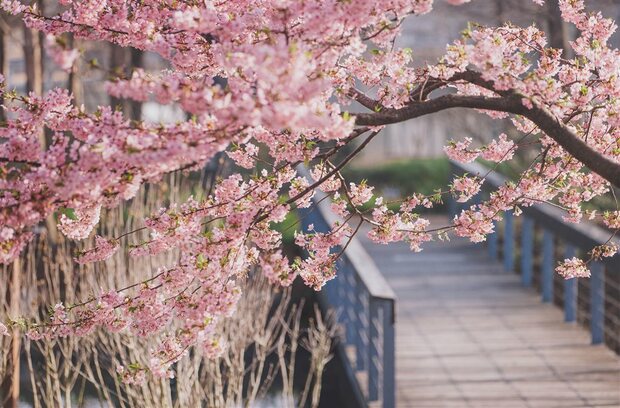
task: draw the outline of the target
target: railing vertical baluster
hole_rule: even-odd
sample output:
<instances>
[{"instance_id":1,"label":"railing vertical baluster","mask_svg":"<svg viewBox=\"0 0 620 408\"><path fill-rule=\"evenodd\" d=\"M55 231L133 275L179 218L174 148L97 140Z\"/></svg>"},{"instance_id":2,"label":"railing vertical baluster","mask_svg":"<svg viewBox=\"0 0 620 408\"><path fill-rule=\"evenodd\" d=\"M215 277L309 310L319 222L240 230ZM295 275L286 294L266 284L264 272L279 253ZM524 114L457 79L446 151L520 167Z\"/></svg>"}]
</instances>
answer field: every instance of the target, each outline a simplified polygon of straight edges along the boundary
<instances>
[{"instance_id":1,"label":"railing vertical baluster","mask_svg":"<svg viewBox=\"0 0 620 408\"><path fill-rule=\"evenodd\" d=\"M553 286L554 256L554 236L552 232L544 228L543 237L542 281L542 302L551 302L553 297Z\"/></svg>"},{"instance_id":2,"label":"railing vertical baluster","mask_svg":"<svg viewBox=\"0 0 620 408\"><path fill-rule=\"evenodd\" d=\"M488 244L488 252L491 259L496 260L498 256L498 233L497 231L498 225L496 221L493 221L494 227L494 232L491 234L487 236Z\"/></svg>"},{"instance_id":3,"label":"railing vertical baluster","mask_svg":"<svg viewBox=\"0 0 620 408\"><path fill-rule=\"evenodd\" d=\"M344 303L343 310L345 319L346 335L346 340L348 345L355 345L356 343L355 335L356 329L356 323L357 317L355 311L355 280L353 267L347 263L344 276L342 278L345 290L344 291Z\"/></svg>"},{"instance_id":4,"label":"railing vertical baluster","mask_svg":"<svg viewBox=\"0 0 620 408\"><path fill-rule=\"evenodd\" d=\"M394 320L394 303L389 300L383 300L383 311L382 315L383 331L383 408L395 408L395 343Z\"/></svg>"},{"instance_id":5,"label":"railing vertical baluster","mask_svg":"<svg viewBox=\"0 0 620 408\"><path fill-rule=\"evenodd\" d=\"M472 205L477 205L481 204L483 200L482 195L480 192L474 196L471 200Z\"/></svg>"},{"instance_id":6,"label":"railing vertical baluster","mask_svg":"<svg viewBox=\"0 0 620 408\"><path fill-rule=\"evenodd\" d=\"M503 263L505 271L512 271L514 267L514 217L512 211L505 211L504 216L504 222L503 245Z\"/></svg>"},{"instance_id":7,"label":"railing vertical baluster","mask_svg":"<svg viewBox=\"0 0 620 408\"><path fill-rule=\"evenodd\" d=\"M521 282L523 286L528 287L532 286L533 266L533 258L534 236L534 222L531 218L524 216L522 224L521 239Z\"/></svg>"},{"instance_id":8,"label":"railing vertical baluster","mask_svg":"<svg viewBox=\"0 0 620 408\"><path fill-rule=\"evenodd\" d=\"M449 218L452 219L457 214L458 204L456 200L453 196L449 196L447 200L447 207Z\"/></svg>"},{"instance_id":9,"label":"railing vertical baluster","mask_svg":"<svg viewBox=\"0 0 620 408\"><path fill-rule=\"evenodd\" d=\"M327 282L321 290L320 291L325 293L325 297L326 299L329 303L331 306L333 299L333 295L332 295L334 288L334 284L336 283L332 280Z\"/></svg>"},{"instance_id":10,"label":"railing vertical baluster","mask_svg":"<svg viewBox=\"0 0 620 408\"><path fill-rule=\"evenodd\" d=\"M377 401L379 398L379 390L380 362L381 347L379 336L379 303L377 299L370 298L369 301L369 333L368 356L368 401Z\"/></svg>"},{"instance_id":11,"label":"railing vertical baluster","mask_svg":"<svg viewBox=\"0 0 620 408\"><path fill-rule=\"evenodd\" d=\"M590 325L592 341L592 344L599 344L604 342L604 303L605 289L604 284L605 268L603 264L599 262L593 262L591 266L590 291Z\"/></svg>"},{"instance_id":12,"label":"railing vertical baluster","mask_svg":"<svg viewBox=\"0 0 620 408\"><path fill-rule=\"evenodd\" d=\"M564 308L565 322L574 322L576 319L576 298L577 282L576 278L564 280ZM564 254L566 258L571 258L575 256L576 250L574 246L567 244L565 250Z\"/></svg>"},{"instance_id":13,"label":"railing vertical baluster","mask_svg":"<svg viewBox=\"0 0 620 408\"><path fill-rule=\"evenodd\" d=\"M458 215L464 210L468 207L467 206L466 204L461 202L457 202L456 213L454 214Z\"/></svg>"},{"instance_id":14,"label":"railing vertical baluster","mask_svg":"<svg viewBox=\"0 0 620 408\"><path fill-rule=\"evenodd\" d=\"M367 367L367 360L368 356L367 349L368 330L366 309L366 305L368 301L368 293L359 276L356 276L356 300L355 305L357 317L356 323L356 370L361 371L365 370Z\"/></svg>"},{"instance_id":15,"label":"railing vertical baluster","mask_svg":"<svg viewBox=\"0 0 620 408\"><path fill-rule=\"evenodd\" d=\"M338 275L332 280L334 283L334 288L333 297L332 301L339 316L339 323L342 324L343 320L346 319L346 310L344 307L344 297L346 293L342 280L343 276Z\"/></svg>"}]
</instances>

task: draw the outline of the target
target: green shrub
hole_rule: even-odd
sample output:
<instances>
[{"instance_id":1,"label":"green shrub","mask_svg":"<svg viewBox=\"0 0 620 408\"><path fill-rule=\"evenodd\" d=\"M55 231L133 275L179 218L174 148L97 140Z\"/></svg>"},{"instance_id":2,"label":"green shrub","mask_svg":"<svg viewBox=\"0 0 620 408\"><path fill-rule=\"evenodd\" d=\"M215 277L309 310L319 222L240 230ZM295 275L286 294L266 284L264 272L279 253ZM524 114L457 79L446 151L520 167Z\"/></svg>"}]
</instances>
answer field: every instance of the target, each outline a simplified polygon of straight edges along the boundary
<instances>
[{"instance_id":1,"label":"green shrub","mask_svg":"<svg viewBox=\"0 0 620 408\"><path fill-rule=\"evenodd\" d=\"M287 215L285 219L281 222L272 224L273 229L282 233L282 242L285 247L293 247L295 238L294 237L295 231L301 230L301 224L299 214L296 210L291 210Z\"/></svg>"},{"instance_id":2,"label":"green shrub","mask_svg":"<svg viewBox=\"0 0 620 408\"><path fill-rule=\"evenodd\" d=\"M433 194L436 189L445 189L450 182L450 167L449 162L445 157L436 159L413 159L390 162L374 167L358 167L346 168L343 172L343 176L350 182L359 182L365 179L371 185L375 187L377 194L385 196L386 200L408 196L415 192L428 195ZM438 205L436 209L442 209L443 205Z\"/></svg>"}]
</instances>

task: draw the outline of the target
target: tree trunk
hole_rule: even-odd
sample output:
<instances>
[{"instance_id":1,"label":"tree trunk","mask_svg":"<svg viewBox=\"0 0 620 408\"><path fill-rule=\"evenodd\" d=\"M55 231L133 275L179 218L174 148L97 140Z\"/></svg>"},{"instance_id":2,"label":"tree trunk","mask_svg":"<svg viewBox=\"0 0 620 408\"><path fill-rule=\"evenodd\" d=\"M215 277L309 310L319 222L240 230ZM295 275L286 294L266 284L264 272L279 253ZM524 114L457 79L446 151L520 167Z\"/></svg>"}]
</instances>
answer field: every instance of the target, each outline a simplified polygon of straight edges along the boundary
<instances>
[{"instance_id":1,"label":"tree trunk","mask_svg":"<svg viewBox=\"0 0 620 408\"><path fill-rule=\"evenodd\" d=\"M109 44L110 52L110 58L109 56L111 70L114 76L122 78L124 77L124 68L126 64L125 57L125 53L123 48L117 45L113 44ZM112 96L110 96L110 104L113 109L120 107L122 110L123 106L123 100Z\"/></svg>"},{"instance_id":2,"label":"tree trunk","mask_svg":"<svg viewBox=\"0 0 620 408\"><path fill-rule=\"evenodd\" d=\"M80 75L79 63L79 59L75 61L75 62L69 74L67 87L69 91L73 96L74 104L79 107L83 102L83 90L79 75ZM77 40L75 40L73 33L68 33L68 48L75 48L77 45Z\"/></svg>"},{"instance_id":3,"label":"tree trunk","mask_svg":"<svg viewBox=\"0 0 620 408\"><path fill-rule=\"evenodd\" d=\"M24 43L23 48L25 68L26 78L26 89L27 93L33 92L38 95L43 95L43 43L39 32L24 26ZM44 131L39 136L42 148L45 149L47 145Z\"/></svg>"},{"instance_id":4,"label":"tree trunk","mask_svg":"<svg viewBox=\"0 0 620 408\"><path fill-rule=\"evenodd\" d=\"M563 50L562 55L565 58L571 58L574 56L569 43L570 39L569 26L563 21L559 7L558 0L547 0L545 4L546 4L548 12L547 13L547 32L549 43L551 47Z\"/></svg>"},{"instance_id":5,"label":"tree trunk","mask_svg":"<svg viewBox=\"0 0 620 408\"><path fill-rule=\"evenodd\" d=\"M130 56L130 63L131 61L130 69L142 68L143 64L143 52L139 50L134 48L129 48ZM128 114L131 119L138 121L142 119L142 102L131 100L129 103L129 110Z\"/></svg>"},{"instance_id":6,"label":"tree trunk","mask_svg":"<svg viewBox=\"0 0 620 408\"><path fill-rule=\"evenodd\" d=\"M42 49L41 39L38 32L25 27L24 28L24 55L26 75L26 88L28 92L33 92L39 95L43 93L43 72Z\"/></svg>"},{"instance_id":7,"label":"tree trunk","mask_svg":"<svg viewBox=\"0 0 620 408\"><path fill-rule=\"evenodd\" d=\"M131 77L133 69L142 67L143 63L143 52L133 48L123 48L116 45L111 45L111 67L117 77L123 79L127 79ZM112 107L120 107L127 117L133 120L141 120L142 114L142 102L137 101L120 99L115 97L110 97L110 103Z\"/></svg>"}]
</instances>

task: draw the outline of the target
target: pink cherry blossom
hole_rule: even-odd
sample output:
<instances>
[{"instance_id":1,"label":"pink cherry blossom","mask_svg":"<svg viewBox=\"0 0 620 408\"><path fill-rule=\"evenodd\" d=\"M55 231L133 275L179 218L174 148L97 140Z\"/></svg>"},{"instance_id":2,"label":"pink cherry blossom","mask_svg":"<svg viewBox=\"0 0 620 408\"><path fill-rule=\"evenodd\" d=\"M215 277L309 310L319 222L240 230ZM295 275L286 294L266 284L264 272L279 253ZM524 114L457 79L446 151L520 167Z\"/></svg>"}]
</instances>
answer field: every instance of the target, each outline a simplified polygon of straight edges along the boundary
<instances>
[{"instance_id":1,"label":"pink cherry blossom","mask_svg":"<svg viewBox=\"0 0 620 408\"><path fill-rule=\"evenodd\" d=\"M455 216L454 223L456 227L455 231L456 235L463 237L468 237L473 242L481 242L486 240L486 236L494 231L494 226L492 220L484 215L483 213L476 211L472 208L472 209L462 211L460 215Z\"/></svg>"},{"instance_id":2,"label":"pink cherry blossom","mask_svg":"<svg viewBox=\"0 0 620 408\"><path fill-rule=\"evenodd\" d=\"M120 245L118 240L112 239L107 239L98 235L95 238L95 247L91 249L82 252L79 256L75 258L76 262L83 264L85 263L96 262L105 260L109 258L118 250Z\"/></svg>"},{"instance_id":3,"label":"pink cherry blossom","mask_svg":"<svg viewBox=\"0 0 620 408\"><path fill-rule=\"evenodd\" d=\"M101 205L94 204L94 205L87 207L83 207L75 211L75 215L76 219L72 219L68 216L64 214L60 215L58 227L63 234L69 238L78 240L87 238L97 223L99 222L101 209Z\"/></svg>"},{"instance_id":4,"label":"pink cherry blossom","mask_svg":"<svg viewBox=\"0 0 620 408\"><path fill-rule=\"evenodd\" d=\"M350 183L349 188L351 201L354 206L360 206L364 204L370 200L373 195L372 190L373 192L373 186L369 186L365 183L356 184L354 183Z\"/></svg>"},{"instance_id":5,"label":"pink cherry blossom","mask_svg":"<svg viewBox=\"0 0 620 408\"><path fill-rule=\"evenodd\" d=\"M146 371L138 367L133 367L127 368L121 365L117 365L116 372L120 380L124 383L130 385L139 385L143 383L146 379Z\"/></svg>"},{"instance_id":6,"label":"pink cherry blossom","mask_svg":"<svg viewBox=\"0 0 620 408\"><path fill-rule=\"evenodd\" d=\"M153 211L135 231L123 231L120 239L96 235L94 245L75 258L78 263L104 261L126 244L132 257L172 253L176 260L127 292L117 288L72 307L57 303L47 323L27 329L31 339L84 335L100 328L165 339L152 350L148 365L118 366L122 381L140 383L148 371L163 378L172 375L171 367L194 346L213 358L227 346L211 332L214 322L234 313L244 278L254 269L274 284L288 286L297 276L317 291L336 275L341 250L355 232L355 222L371 224L369 236L375 243L406 242L414 252L447 232L483 242L503 213L543 202L564 208L566 221L580 222L586 202L613 195L620 161L620 53L609 41L617 25L599 13L588 13L582 0L559 0L563 20L576 28L572 60L562 58L562 50L550 48L545 33L533 25L469 26L438 61L415 61L416 51L397 46L405 17L430 13L434 0L156 2L82 1L62 0L43 15L38 7L17 1L0 0L0 7L46 35L48 52L61 68L71 70L79 54L62 41L69 34L80 41L112 44L158 54L168 67L162 70L134 69L129 77L108 80L104 87L110 96L179 107L188 119L173 123L135 122L106 105L92 110L76 105L67 89L51 89L42 95L10 93L1 77L7 120L0 130L0 263L8 264L17 258L42 224L56 216L59 230L70 239L88 239L106 212L133 198L143 184L156 185L172 172L202 170L215 156L229 158L245 171L224 171L211 190ZM519 134L511 140L503 133L493 137L488 144L475 146L473 140L457 133L444 150L449 158L466 163L480 158L498 163L513 159L517 147L526 146L534 159L517 177L456 216L439 235L417 211L435 206L451 192L463 203L478 193L485 174L456 178L450 191L408 196L396 211L379 197L372 203L374 188L366 183L344 183L341 171L385 126L455 107L475 109L493 118L509 120ZM308 255L290 262L282 253L282 233L277 228L295 208L310 208L319 189L340 219L324 231L296 231L295 242ZM557 267L562 276L587 276L585 262L573 258ZM612 230L620 229L618 211L603 214L603 223ZM593 249L593 258L611 255L617 248L612 244ZM296 173L300 164L307 164L309 176ZM467 0L446 0L455 6ZM39 135L50 134L44 146Z\"/></svg>"},{"instance_id":7,"label":"pink cherry blossom","mask_svg":"<svg viewBox=\"0 0 620 408\"><path fill-rule=\"evenodd\" d=\"M499 135L498 139L495 139L482 151L481 156L483 159L495 162L503 162L511 159L514 155L514 142L508 140L506 134L503 133Z\"/></svg>"},{"instance_id":8,"label":"pink cherry blossom","mask_svg":"<svg viewBox=\"0 0 620 408\"><path fill-rule=\"evenodd\" d=\"M257 146L251 143L246 143L242 148L238 148L232 151L227 152L228 156L232 159L240 166L247 169L253 168L255 165L255 158L258 154L259 150Z\"/></svg>"},{"instance_id":9,"label":"pink cherry blossom","mask_svg":"<svg viewBox=\"0 0 620 408\"><path fill-rule=\"evenodd\" d=\"M566 259L556 268L556 272L560 275L565 279L578 278L583 278L590 277L590 272L587 268L583 260L574 257L570 259Z\"/></svg>"},{"instance_id":10,"label":"pink cherry blossom","mask_svg":"<svg viewBox=\"0 0 620 408\"><path fill-rule=\"evenodd\" d=\"M470 146L472 142L471 138L467 137L462 141L456 142L452 142L448 145L443 148L448 157L453 160L465 163L471 162L479 156L479 152L475 149L471 149Z\"/></svg>"},{"instance_id":11,"label":"pink cherry blossom","mask_svg":"<svg viewBox=\"0 0 620 408\"><path fill-rule=\"evenodd\" d=\"M320 188L325 192L330 192L337 191L341 186L341 181L335 175L323 181ZM330 170L331 170L325 163L321 163L313 168L310 172L312 179L317 182L327 175Z\"/></svg>"},{"instance_id":12,"label":"pink cherry blossom","mask_svg":"<svg viewBox=\"0 0 620 408\"><path fill-rule=\"evenodd\" d=\"M620 229L620 211L608 211L603 214L603 221L608 228L615 229Z\"/></svg>"},{"instance_id":13,"label":"pink cherry blossom","mask_svg":"<svg viewBox=\"0 0 620 408\"><path fill-rule=\"evenodd\" d=\"M47 34L45 44L46 50L53 60L62 70L71 71L76 60L79 56L79 51L75 49L68 49L66 44L59 38L51 34Z\"/></svg>"},{"instance_id":14,"label":"pink cherry blossom","mask_svg":"<svg viewBox=\"0 0 620 408\"><path fill-rule=\"evenodd\" d=\"M475 177L464 176L459 178L454 179L452 186L454 191L459 194L456 202L466 202L479 192L481 187L481 180Z\"/></svg>"}]
</instances>

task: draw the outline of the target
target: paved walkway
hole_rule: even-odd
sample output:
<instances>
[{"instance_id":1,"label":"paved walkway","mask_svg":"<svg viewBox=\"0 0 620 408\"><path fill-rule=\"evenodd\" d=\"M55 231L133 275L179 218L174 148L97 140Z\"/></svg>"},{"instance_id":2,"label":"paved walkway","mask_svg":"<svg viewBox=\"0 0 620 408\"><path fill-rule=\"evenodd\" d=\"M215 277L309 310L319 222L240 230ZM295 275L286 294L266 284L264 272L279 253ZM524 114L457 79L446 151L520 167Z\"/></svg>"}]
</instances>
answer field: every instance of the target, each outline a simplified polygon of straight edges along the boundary
<instances>
[{"instance_id":1,"label":"paved walkway","mask_svg":"<svg viewBox=\"0 0 620 408\"><path fill-rule=\"evenodd\" d=\"M564 323L562 311L554 306L541 303L536 291L522 288L516 274L504 272L500 264L490 260L483 247L462 240L426 245L425 250L417 254L410 252L405 244L382 246L369 243L364 234L360 234L363 244L397 294L396 347L397 406L421 408L440 407L486 407L501 408L526 407L620 407L620 358L603 346L591 346L588 332L580 326Z\"/></svg>"}]
</instances>

